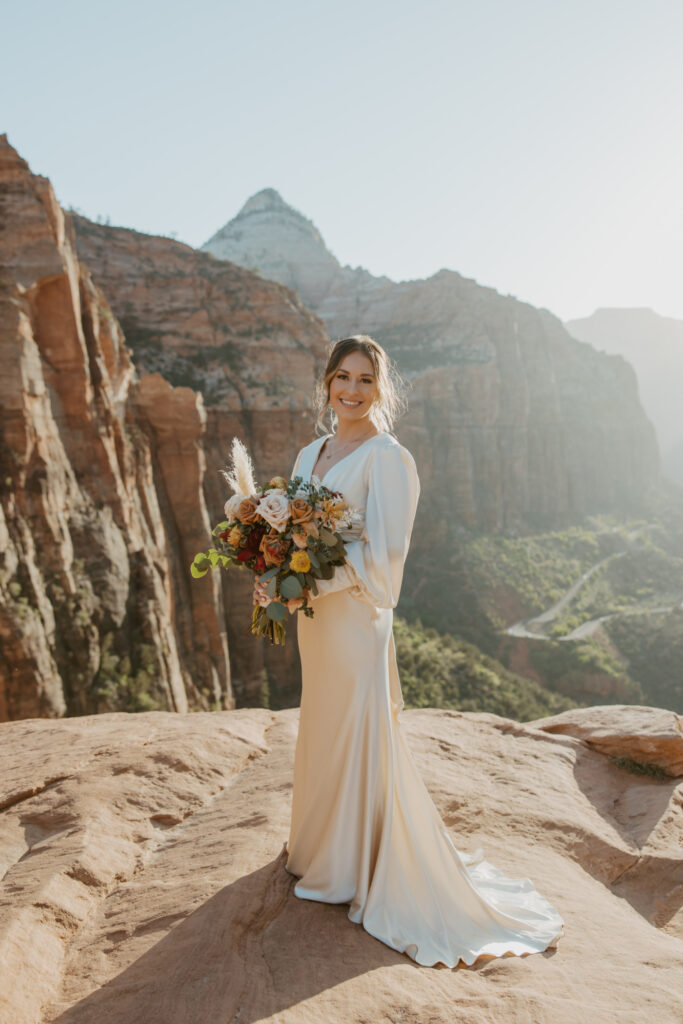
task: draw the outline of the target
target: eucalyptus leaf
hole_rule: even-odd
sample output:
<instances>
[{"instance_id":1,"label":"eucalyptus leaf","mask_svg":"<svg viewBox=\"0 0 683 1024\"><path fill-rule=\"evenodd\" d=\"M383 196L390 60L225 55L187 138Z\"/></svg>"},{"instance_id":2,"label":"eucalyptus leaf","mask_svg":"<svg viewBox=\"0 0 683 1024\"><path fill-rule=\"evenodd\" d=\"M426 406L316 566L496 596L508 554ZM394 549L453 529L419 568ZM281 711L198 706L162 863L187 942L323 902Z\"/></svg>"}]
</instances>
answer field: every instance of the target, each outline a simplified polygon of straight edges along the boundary
<instances>
[{"instance_id":1,"label":"eucalyptus leaf","mask_svg":"<svg viewBox=\"0 0 683 1024\"><path fill-rule=\"evenodd\" d=\"M266 589L266 593L268 597L273 597L276 595L277 581L273 576L267 583Z\"/></svg>"},{"instance_id":2,"label":"eucalyptus leaf","mask_svg":"<svg viewBox=\"0 0 683 1024\"><path fill-rule=\"evenodd\" d=\"M321 526L319 529L319 536L322 541L327 545L331 547L335 545L336 541L334 534L330 532L327 528Z\"/></svg>"},{"instance_id":3,"label":"eucalyptus leaf","mask_svg":"<svg viewBox=\"0 0 683 1024\"><path fill-rule=\"evenodd\" d=\"M266 581L277 575L278 569L276 565L259 576L260 581Z\"/></svg>"},{"instance_id":4,"label":"eucalyptus leaf","mask_svg":"<svg viewBox=\"0 0 683 1024\"><path fill-rule=\"evenodd\" d=\"M281 583L280 590L281 596L286 599L297 598L301 596L302 592L302 586L297 576L292 575L284 578Z\"/></svg>"},{"instance_id":5,"label":"eucalyptus leaf","mask_svg":"<svg viewBox=\"0 0 683 1024\"><path fill-rule=\"evenodd\" d=\"M272 621L277 622L282 621L285 615L286 608L281 602L273 601L266 608L266 614Z\"/></svg>"}]
</instances>

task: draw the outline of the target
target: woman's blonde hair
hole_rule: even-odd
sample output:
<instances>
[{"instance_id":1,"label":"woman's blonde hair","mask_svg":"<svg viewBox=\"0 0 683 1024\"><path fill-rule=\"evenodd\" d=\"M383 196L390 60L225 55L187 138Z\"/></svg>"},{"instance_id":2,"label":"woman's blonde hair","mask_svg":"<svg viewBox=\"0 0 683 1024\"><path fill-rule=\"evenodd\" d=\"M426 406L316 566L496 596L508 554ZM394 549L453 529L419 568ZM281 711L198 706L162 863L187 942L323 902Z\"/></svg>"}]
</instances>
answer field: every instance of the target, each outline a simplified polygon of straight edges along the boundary
<instances>
[{"instance_id":1,"label":"woman's blonde hair","mask_svg":"<svg viewBox=\"0 0 683 1024\"><path fill-rule=\"evenodd\" d=\"M373 366L378 393L378 397L373 403L369 415L370 419L379 431L392 432L395 420L407 410L405 395L408 385L402 377L382 346L369 335L355 335L340 340L333 344L323 376L316 386L315 407L317 412L316 429L320 432L328 433L325 423L325 415L329 406L330 384L343 359L352 352L359 351L369 358ZM331 426L336 429L337 421L336 412L330 408Z\"/></svg>"}]
</instances>

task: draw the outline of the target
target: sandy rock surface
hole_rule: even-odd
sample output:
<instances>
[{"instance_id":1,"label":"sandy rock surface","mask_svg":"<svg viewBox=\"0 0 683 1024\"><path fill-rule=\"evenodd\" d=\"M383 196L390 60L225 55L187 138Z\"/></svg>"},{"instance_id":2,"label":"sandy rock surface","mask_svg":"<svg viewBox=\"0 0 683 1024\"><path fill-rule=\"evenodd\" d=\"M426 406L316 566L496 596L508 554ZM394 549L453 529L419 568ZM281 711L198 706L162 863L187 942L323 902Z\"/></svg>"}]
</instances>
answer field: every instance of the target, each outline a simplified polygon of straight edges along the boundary
<instances>
[{"instance_id":1,"label":"sandy rock surface","mask_svg":"<svg viewBox=\"0 0 683 1024\"><path fill-rule=\"evenodd\" d=\"M567 929L557 949L524 957L482 958L468 969L424 968L384 945L347 919L348 906L300 900L292 892L295 879L284 868L298 710L244 709L213 713L108 714L58 720L32 719L0 725L0 907L0 1024L205 1024L394 1022L428 1024L570 1024L679 1024L683 1020L682 785L675 779L632 775L581 739L494 716L427 709L403 711L399 721L427 786L459 849L483 848L485 856L514 877L529 877L561 912Z\"/></svg>"},{"instance_id":2,"label":"sandy rock surface","mask_svg":"<svg viewBox=\"0 0 683 1024\"><path fill-rule=\"evenodd\" d=\"M683 719L673 711L634 705L607 705L599 707L573 709L551 717L537 720L533 725L554 733L561 733L584 739L591 747L616 757L628 758L642 765L655 767L674 777L683 775Z\"/></svg>"}]
</instances>

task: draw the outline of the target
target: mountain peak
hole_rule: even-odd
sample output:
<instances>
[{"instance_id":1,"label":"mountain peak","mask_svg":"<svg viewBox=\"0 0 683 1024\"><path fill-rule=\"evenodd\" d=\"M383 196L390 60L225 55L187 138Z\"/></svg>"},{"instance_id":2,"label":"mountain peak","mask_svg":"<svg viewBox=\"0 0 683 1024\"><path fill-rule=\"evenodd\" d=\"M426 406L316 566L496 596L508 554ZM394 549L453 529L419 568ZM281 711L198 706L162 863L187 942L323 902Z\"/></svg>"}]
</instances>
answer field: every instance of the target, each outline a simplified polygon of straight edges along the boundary
<instances>
[{"instance_id":1,"label":"mountain peak","mask_svg":"<svg viewBox=\"0 0 683 1024\"><path fill-rule=\"evenodd\" d=\"M217 257L259 272L265 277L279 282L296 291L310 306L329 290L339 270L338 261L329 251L314 223L285 201L275 188L264 188L250 197L236 216L215 233L201 248Z\"/></svg>"},{"instance_id":2,"label":"mountain peak","mask_svg":"<svg viewBox=\"0 0 683 1024\"><path fill-rule=\"evenodd\" d=\"M240 210L236 217L240 217L253 212L278 211L291 210L296 213L283 199L279 192L276 189L268 187L261 190L250 197Z\"/></svg>"}]
</instances>

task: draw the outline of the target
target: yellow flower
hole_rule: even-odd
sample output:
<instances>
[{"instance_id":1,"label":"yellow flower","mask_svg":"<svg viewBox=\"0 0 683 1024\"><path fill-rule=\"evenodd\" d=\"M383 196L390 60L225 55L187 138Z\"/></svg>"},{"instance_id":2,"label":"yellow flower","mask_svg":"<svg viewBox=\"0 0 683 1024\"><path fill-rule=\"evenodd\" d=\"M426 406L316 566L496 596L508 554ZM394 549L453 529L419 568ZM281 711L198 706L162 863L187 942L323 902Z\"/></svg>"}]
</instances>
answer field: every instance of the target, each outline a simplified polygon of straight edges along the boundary
<instances>
[{"instance_id":1,"label":"yellow flower","mask_svg":"<svg viewBox=\"0 0 683 1024\"><path fill-rule=\"evenodd\" d=\"M311 563L307 552L303 550L297 550L291 557L290 564L292 569L296 572L306 572L310 569Z\"/></svg>"},{"instance_id":2,"label":"yellow flower","mask_svg":"<svg viewBox=\"0 0 683 1024\"><path fill-rule=\"evenodd\" d=\"M228 537L228 542L233 548L237 548L243 546L243 540L242 533L238 526L233 526L229 532Z\"/></svg>"}]
</instances>

